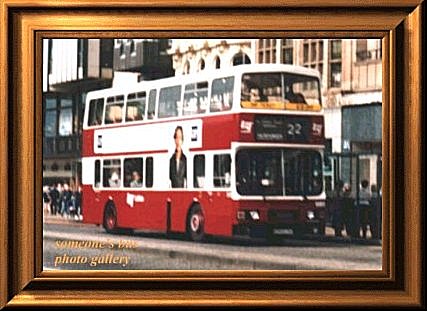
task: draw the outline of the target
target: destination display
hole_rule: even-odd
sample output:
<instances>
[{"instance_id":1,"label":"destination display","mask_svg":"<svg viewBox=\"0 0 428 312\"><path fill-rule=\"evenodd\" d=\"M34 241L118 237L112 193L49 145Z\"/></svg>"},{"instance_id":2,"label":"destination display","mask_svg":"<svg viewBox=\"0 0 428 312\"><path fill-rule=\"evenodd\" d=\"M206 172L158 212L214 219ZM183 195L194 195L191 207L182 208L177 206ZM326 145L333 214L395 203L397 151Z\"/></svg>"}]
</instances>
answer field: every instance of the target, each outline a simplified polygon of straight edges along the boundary
<instances>
[{"instance_id":1,"label":"destination display","mask_svg":"<svg viewBox=\"0 0 428 312\"><path fill-rule=\"evenodd\" d=\"M322 130L323 125L322 120L316 123L311 118L305 117L286 116L266 115L261 116L256 116L255 121L255 137L256 141L273 142L282 142L305 143L312 141L313 137L317 136L321 137L323 129Z\"/></svg>"}]
</instances>

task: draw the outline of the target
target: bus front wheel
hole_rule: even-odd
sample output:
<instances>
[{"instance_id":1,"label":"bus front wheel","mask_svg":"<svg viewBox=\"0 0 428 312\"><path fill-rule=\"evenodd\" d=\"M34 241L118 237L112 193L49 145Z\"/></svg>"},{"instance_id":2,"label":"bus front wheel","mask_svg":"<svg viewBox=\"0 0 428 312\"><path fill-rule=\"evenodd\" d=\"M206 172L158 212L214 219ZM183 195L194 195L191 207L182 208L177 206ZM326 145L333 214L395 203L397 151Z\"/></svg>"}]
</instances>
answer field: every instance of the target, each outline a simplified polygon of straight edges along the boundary
<instances>
[{"instance_id":1,"label":"bus front wheel","mask_svg":"<svg viewBox=\"0 0 428 312\"><path fill-rule=\"evenodd\" d=\"M202 241L205 237L204 226L205 220L201 207L198 205L192 207L188 215L187 226L187 233L190 239L194 241Z\"/></svg>"},{"instance_id":2,"label":"bus front wheel","mask_svg":"<svg viewBox=\"0 0 428 312\"><path fill-rule=\"evenodd\" d=\"M116 233L117 231L117 216L116 209L114 204L110 202L110 203L107 204L105 209L104 212L103 222L103 226L107 233Z\"/></svg>"}]
</instances>

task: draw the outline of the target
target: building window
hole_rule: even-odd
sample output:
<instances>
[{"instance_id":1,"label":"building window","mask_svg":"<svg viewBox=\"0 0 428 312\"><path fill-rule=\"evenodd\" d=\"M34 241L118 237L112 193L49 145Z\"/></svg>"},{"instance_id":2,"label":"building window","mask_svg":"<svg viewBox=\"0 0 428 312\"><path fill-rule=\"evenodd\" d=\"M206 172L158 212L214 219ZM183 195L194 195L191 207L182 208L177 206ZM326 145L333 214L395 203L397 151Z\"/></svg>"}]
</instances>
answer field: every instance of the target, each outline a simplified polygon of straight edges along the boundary
<instances>
[{"instance_id":1,"label":"building window","mask_svg":"<svg viewBox=\"0 0 428 312\"><path fill-rule=\"evenodd\" d=\"M125 47L123 41L120 42L119 50L120 56L121 58L125 58Z\"/></svg>"},{"instance_id":2,"label":"building window","mask_svg":"<svg viewBox=\"0 0 428 312\"><path fill-rule=\"evenodd\" d=\"M303 55L303 63L308 63L309 59L309 45L308 43L304 43L303 50L304 50Z\"/></svg>"},{"instance_id":3,"label":"building window","mask_svg":"<svg viewBox=\"0 0 428 312\"><path fill-rule=\"evenodd\" d=\"M340 87L341 85L341 78L342 70L341 61L342 53L341 48L342 50L341 40L334 40L330 41L330 52L329 67L330 71L329 80L329 87Z\"/></svg>"},{"instance_id":4,"label":"building window","mask_svg":"<svg viewBox=\"0 0 428 312\"><path fill-rule=\"evenodd\" d=\"M261 63L276 63L276 39L260 39L257 41L258 47L257 45L258 55L258 62Z\"/></svg>"},{"instance_id":5,"label":"building window","mask_svg":"<svg viewBox=\"0 0 428 312\"><path fill-rule=\"evenodd\" d=\"M318 42L318 59L321 63L323 60L323 59L324 53L323 55L324 50L324 46L323 43L324 43L322 40Z\"/></svg>"},{"instance_id":6,"label":"building window","mask_svg":"<svg viewBox=\"0 0 428 312\"><path fill-rule=\"evenodd\" d=\"M52 49L53 51L53 39L48 39L48 74L52 74L53 56Z\"/></svg>"},{"instance_id":7,"label":"building window","mask_svg":"<svg viewBox=\"0 0 428 312\"><path fill-rule=\"evenodd\" d=\"M249 64L251 63L250 59L247 54L240 52L242 53L235 54L235 56L233 58L233 66L235 66L243 64Z\"/></svg>"},{"instance_id":8,"label":"building window","mask_svg":"<svg viewBox=\"0 0 428 312\"><path fill-rule=\"evenodd\" d=\"M72 135L73 131L73 110L72 106L73 102L71 99L61 99L60 102L59 124L59 135L62 136L67 136Z\"/></svg>"},{"instance_id":9,"label":"building window","mask_svg":"<svg viewBox=\"0 0 428 312\"><path fill-rule=\"evenodd\" d=\"M57 132L57 103L56 98L46 98L45 103L45 115L44 132L44 136L47 137L55 137Z\"/></svg>"},{"instance_id":10,"label":"building window","mask_svg":"<svg viewBox=\"0 0 428 312\"><path fill-rule=\"evenodd\" d=\"M357 39L356 44L356 50L357 62L359 62L371 60L379 60L382 58L381 47L381 42L382 41L378 40Z\"/></svg>"},{"instance_id":11,"label":"building window","mask_svg":"<svg viewBox=\"0 0 428 312\"><path fill-rule=\"evenodd\" d=\"M323 39L308 39L304 41L303 48L303 66L314 69L319 71L322 77L323 59L323 50L324 46L323 43ZM313 82L309 82L304 88L306 89L310 89L314 88Z\"/></svg>"},{"instance_id":12,"label":"building window","mask_svg":"<svg viewBox=\"0 0 428 312\"><path fill-rule=\"evenodd\" d=\"M293 64L293 40L291 39L282 39L281 42L281 63L286 64Z\"/></svg>"},{"instance_id":13,"label":"building window","mask_svg":"<svg viewBox=\"0 0 428 312\"><path fill-rule=\"evenodd\" d=\"M83 39L78 39L78 52L77 67L83 67Z\"/></svg>"},{"instance_id":14,"label":"building window","mask_svg":"<svg viewBox=\"0 0 428 312\"><path fill-rule=\"evenodd\" d=\"M217 56L215 59L215 68L218 69L220 68L221 64L220 58Z\"/></svg>"},{"instance_id":15,"label":"building window","mask_svg":"<svg viewBox=\"0 0 428 312\"><path fill-rule=\"evenodd\" d=\"M204 59L201 59L199 63L199 69L200 71L204 70L205 66L205 62Z\"/></svg>"},{"instance_id":16,"label":"building window","mask_svg":"<svg viewBox=\"0 0 428 312\"><path fill-rule=\"evenodd\" d=\"M189 74L190 72L190 65L189 61L186 61L185 65L183 67L183 74Z\"/></svg>"},{"instance_id":17,"label":"building window","mask_svg":"<svg viewBox=\"0 0 428 312\"><path fill-rule=\"evenodd\" d=\"M341 83L341 64L340 62L338 63L332 63L330 66L330 87L340 87Z\"/></svg>"},{"instance_id":18,"label":"building window","mask_svg":"<svg viewBox=\"0 0 428 312\"><path fill-rule=\"evenodd\" d=\"M342 53L341 48L341 40L333 40L329 43L331 43L330 48L330 60L340 60L341 58Z\"/></svg>"},{"instance_id":19,"label":"building window","mask_svg":"<svg viewBox=\"0 0 428 312\"><path fill-rule=\"evenodd\" d=\"M135 55L136 53L135 43L134 40L131 39L130 46L130 53L131 55Z\"/></svg>"}]
</instances>

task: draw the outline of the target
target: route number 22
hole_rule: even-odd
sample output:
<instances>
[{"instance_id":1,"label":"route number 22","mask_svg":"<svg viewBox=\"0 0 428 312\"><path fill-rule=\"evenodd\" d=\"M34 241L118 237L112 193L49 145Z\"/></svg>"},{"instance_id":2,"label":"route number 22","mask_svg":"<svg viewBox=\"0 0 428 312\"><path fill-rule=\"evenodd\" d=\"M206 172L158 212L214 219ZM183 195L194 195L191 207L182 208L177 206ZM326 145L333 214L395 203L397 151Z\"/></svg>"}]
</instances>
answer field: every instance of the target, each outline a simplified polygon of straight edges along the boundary
<instances>
[{"instance_id":1,"label":"route number 22","mask_svg":"<svg viewBox=\"0 0 428 312\"><path fill-rule=\"evenodd\" d=\"M287 124L287 134L290 136L296 136L301 135L302 125L299 123L291 123Z\"/></svg>"}]
</instances>

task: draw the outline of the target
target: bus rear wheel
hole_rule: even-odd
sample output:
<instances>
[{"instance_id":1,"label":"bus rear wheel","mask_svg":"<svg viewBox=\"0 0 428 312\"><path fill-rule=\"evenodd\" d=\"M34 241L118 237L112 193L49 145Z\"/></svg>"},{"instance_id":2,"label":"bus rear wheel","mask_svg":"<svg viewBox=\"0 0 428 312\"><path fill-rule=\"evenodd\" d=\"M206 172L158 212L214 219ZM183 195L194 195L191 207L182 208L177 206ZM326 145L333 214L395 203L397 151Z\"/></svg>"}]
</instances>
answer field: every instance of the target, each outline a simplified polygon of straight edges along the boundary
<instances>
[{"instance_id":1,"label":"bus rear wheel","mask_svg":"<svg viewBox=\"0 0 428 312\"><path fill-rule=\"evenodd\" d=\"M187 234L190 239L194 241L203 241L205 237L205 233L204 228L205 224L205 220L201 207L198 205L192 207L188 215L187 226Z\"/></svg>"},{"instance_id":2,"label":"bus rear wheel","mask_svg":"<svg viewBox=\"0 0 428 312\"><path fill-rule=\"evenodd\" d=\"M116 233L117 231L117 216L116 209L114 204L110 202L106 206L105 210L104 211L103 222L103 226L107 233Z\"/></svg>"}]
</instances>

